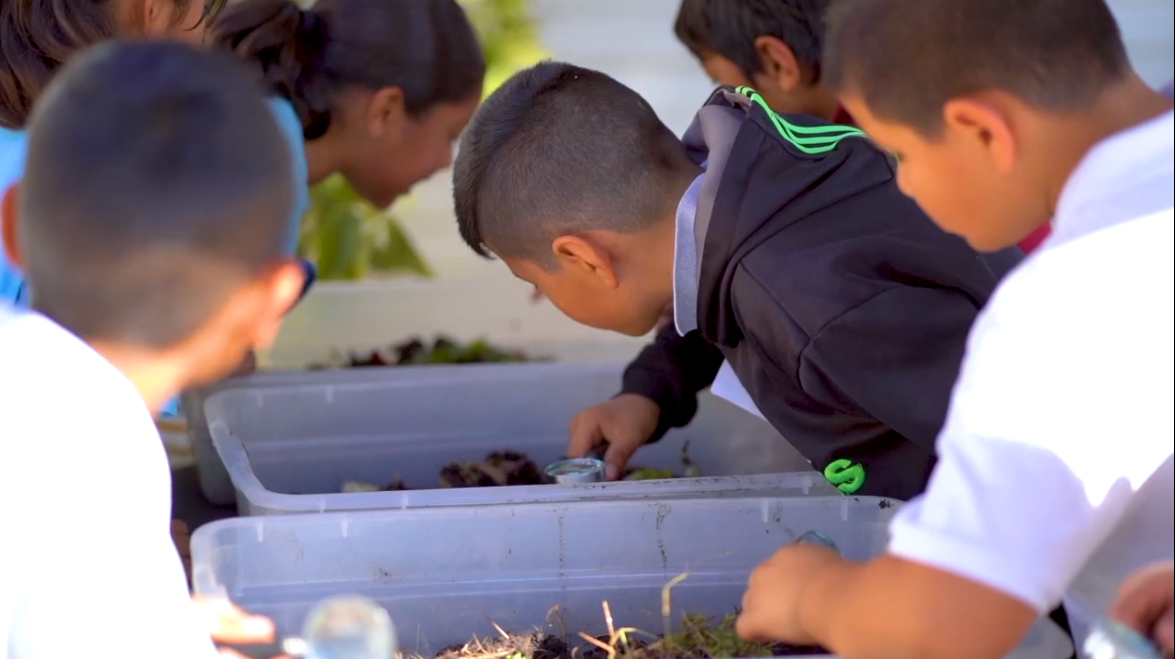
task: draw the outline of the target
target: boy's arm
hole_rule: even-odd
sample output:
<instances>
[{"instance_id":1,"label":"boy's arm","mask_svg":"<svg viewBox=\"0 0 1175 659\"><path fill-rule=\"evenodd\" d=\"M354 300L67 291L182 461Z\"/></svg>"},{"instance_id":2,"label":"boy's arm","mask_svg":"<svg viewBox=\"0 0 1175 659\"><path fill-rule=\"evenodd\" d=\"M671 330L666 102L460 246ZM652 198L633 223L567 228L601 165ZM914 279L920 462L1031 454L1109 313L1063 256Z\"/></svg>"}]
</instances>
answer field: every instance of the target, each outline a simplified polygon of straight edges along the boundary
<instances>
[{"instance_id":1,"label":"boy's arm","mask_svg":"<svg viewBox=\"0 0 1175 659\"><path fill-rule=\"evenodd\" d=\"M695 331L683 337L679 335L673 323L668 321L659 328L653 342L644 348L626 369L623 375L621 394L637 394L653 400L661 410L658 426L649 442L657 441L670 428L683 426L691 421L697 409L697 393L712 383L723 361L722 353Z\"/></svg>"},{"instance_id":2,"label":"boy's arm","mask_svg":"<svg viewBox=\"0 0 1175 659\"><path fill-rule=\"evenodd\" d=\"M1003 311L993 308L978 321L939 443L939 460L925 495L902 508L893 522L887 555L858 565L833 556L813 557L811 547L785 547L755 573L740 629L749 636L819 643L841 655L864 659L891 657L997 657L1013 648L1034 617L1052 609L1093 554L1110 538L1137 496L1161 497L1172 470L1171 361L1156 362L1156 340L1165 328L1139 329L1134 341L1121 341L1120 326L1146 317L1143 291L1118 291L1098 310L1113 322L1092 321L1085 304L1091 292L1085 286L1071 292L1049 280L1037 290L1004 290ZM1154 520L1154 542L1131 547L1135 560L1156 560L1169 550L1170 518ZM1122 385L1140 371L1151 374L1145 385ZM1115 351L1101 359L1090 353L1100 348ZM772 588L756 588L756 580Z\"/></svg>"},{"instance_id":3,"label":"boy's arm","mask_svg":"<svg viewBox=\"0 0 1175 659\"><path fill-rule=\"evenodd\" d=\"M969 332L979 312L974 300L953 289L911 287L902 285L884 291L832 321L813 336L800 357L800 380L805 392L832 407L870 416L933 455L936 438L945 420L952 389L959 372Z\"/></svg>"}]
</instances>

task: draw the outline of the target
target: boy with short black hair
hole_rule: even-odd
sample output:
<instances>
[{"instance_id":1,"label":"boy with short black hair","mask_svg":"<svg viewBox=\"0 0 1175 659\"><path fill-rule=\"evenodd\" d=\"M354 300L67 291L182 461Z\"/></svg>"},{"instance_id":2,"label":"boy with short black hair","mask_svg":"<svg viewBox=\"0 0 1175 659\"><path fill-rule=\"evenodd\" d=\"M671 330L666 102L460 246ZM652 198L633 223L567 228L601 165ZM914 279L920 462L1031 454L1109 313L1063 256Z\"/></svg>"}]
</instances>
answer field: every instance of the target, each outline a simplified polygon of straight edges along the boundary
<instances>
[{"instance_id":1,"label":"boy with short black hair","mask_svg":"<svg viewBox=\"0 0 1175 659\"><path fill-rule=\"evenodd\" d=\"M0 644L11 658L92 656L202 658L215 656L206 622L197 618L171 535L169 467L151 416L183 387L223 377L254 347L271 342L283 315L301 291L303 269L284 253L293 194L289 151L253 80L235 61L173 43L101 45L67 65L40 100L31 121L28 162L22 183L3 197L3 243L34 289L31 312L0 307L0 438L0 526L21 531L5 536L0 563Z\"/></svg>"},{"instance_id":2,"label":"boy with short black hair","mask_svg":"<svg viewBox=\"0 0 1175 659\"><path fill-rule=\"evenodd\" d=\"M1055 232L1042 249L1008 277L977 322L938 448L940 459L926 494L902 509L892 526L888 553L866 564L851 563L814 547L785 547L753 574L738 631L749 638L823 644L844 657L998 657L1008 653L1038 616L1064 599L1075 637L1081 643L1092 621L1108 613L1120 582L1140 567L1172 559L1174 530L1172 438L1175 434L1175 121L1171 100L1149 88L1132 70L1114 18L1103 0L841 0L830 23L824 73L873 140L900 158L899 181L939 223L985 251L1011 244L1052 219Z\"/></svg>"},{"instance_id":3,"label":"boy with short black hair","mask_svg":"<svg viewBox=\"0 0 1175 659\"><path fill-rule=\"evenodd\" d=\"M821 84L821 63L825 16L830 0L682 0L674 26L675 35L699 61L711 79L720 85L754 87L777 113L806 114L837 123L852 124L852 119L840 105L835 95Z\"/></svg>"},{"instance_id":4,"label":"boy with short black hair","mask_svg":"<svg viewBox=\"0 0 1175 659\"><path fill-rule=\"evenodd\" d=\"M825 17L831 0L683 0L675 24L675 34L700 62L711 78L720 85L755 87L775 112L810 115L836 123L854 125L853 117L839 102L831 89L823 83L822 53L825 31ZM1048 235L1049 227L1044 225L1017 244L1025 254L1034 251Z\"/></svg>"},{"instance_id":5,"label":"boy with short black hair","mask_svg":"<svg viewBox=\"0 0 1175 659\"><path fill-rule=\"evenodd\" d=\"M922 490L935 459L932 448L963 353L965 334L1000 276L962 241L939 230L896 188L889 159L852 128L772 113L754 90L721 89L703 107L683 142L663 125L644 98L604 74L550 61L518 73L486 101L465 133L453 171L455 203L461 236L481 255L497 254L518 277L534 284L564 313L583 324L639 336L650 331L671 302L677 332L663 333L625 377L625 386L649 391L649 396L616 400L653 407L646 427L637 431L588 433L588 444L607 442L613 472L657 430L659 401L691 400L697 389L683 392L680 353L697 341L730 364L762 415L843 492L907 498Z\"/></svg>"}]
</instances>

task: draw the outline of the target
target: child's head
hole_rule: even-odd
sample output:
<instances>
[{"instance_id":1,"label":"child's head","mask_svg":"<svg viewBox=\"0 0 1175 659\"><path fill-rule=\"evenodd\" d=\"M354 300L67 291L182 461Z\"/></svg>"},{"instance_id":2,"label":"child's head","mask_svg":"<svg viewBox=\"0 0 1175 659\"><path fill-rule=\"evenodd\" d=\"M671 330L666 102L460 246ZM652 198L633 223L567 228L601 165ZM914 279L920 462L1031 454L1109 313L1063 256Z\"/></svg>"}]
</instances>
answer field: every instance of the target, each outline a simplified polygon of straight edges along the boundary
<instances>
[{"instance_id":1,"label":"child's head","mask_svg":"<svg viewBox=\"0 0 1175 659\"><path fill-rule=\"evenodd\" d=\"M830 13L824 61L826 83L836 89L854 117L878 144L899 158L899 183L939 224L984 251L1013 245L1050 219L1064 180L1092 143L1122 127L1115 125L1128 105L1146 97L1145 85L1133 74L1115 21L1104 0L840 0Z\"/></svg>"},{"instance_id":2,"label":"child's head","mask_svg":"<svg viewBox=\"0 0 1175 659\"><path fill-rule=\"evenodd\" d=\"M489 97L475 115L460 144L454 170L454 199L461 236L480 255L497 254L519 278L531 283L574 321L638 336L650 331L671 299L674 219L680 196L700 171L681 143L640 95L604 74L563 63L545 62L517 74Z\"/></svg>"},{"instance_id":3,"label":"child's head","mask_svg":"<svg viewBox=\"0 0 1175 659\"><path fill-rule=\"evenodd\" d=\"M213 18L227 0L3 0L0 4L0 127L12 129L23 127L35 101L57 70L76 52L103 41L124 36L171 39L202 43L207 22Z\"/></svg>"},{"instance_id":4,"label":"child's head","mask_svg":"<svg viewBox=\"0 0 1175 659\"><path fill-rule=\"evenodd\" d=\"M245 0L228 8L214 26L214 40L259 66L273 91L289 99L302 120L309 149L321 148L333 171L342 172L358 193L378 206L386 206L413 185L451 164L453 145L480 100L485 69L482 51L472 26L455 0L319 0L305 12L291 0Z\"/></svg>"},{"instance_id":5,"label":"child's head","mask_svg":"<svg viewBox=\"0 0 1175 659\"><path fill-rule=\"evenodd\" d=\"M67 65L48 88L30 118L29 151L23 181L3 197L3 242L13 261L28 274L34 308L95 346L146 356L188 385L220 376L237 366L249 349L271 342L282 316L300 293L302 270L283 256L292 194L292 164L287 147L251 76L231 58L202 53L180 43L141 43L100 45Z\"/></svg>"},{"instance_id":6,"label":"child's head","mask_svg":"<svg viewBox=\"0 0 1175 659\"><path fill-rule=\"evenodd\" d=\"M754 87L776 112L806 114L831 119L836 111L836 98L821 85L821 53L824 29L824 16L830 0L683 0L675 24L675 32L679 40L698 58L709 75L717 84Z\"/></svg>"}]
</instances>

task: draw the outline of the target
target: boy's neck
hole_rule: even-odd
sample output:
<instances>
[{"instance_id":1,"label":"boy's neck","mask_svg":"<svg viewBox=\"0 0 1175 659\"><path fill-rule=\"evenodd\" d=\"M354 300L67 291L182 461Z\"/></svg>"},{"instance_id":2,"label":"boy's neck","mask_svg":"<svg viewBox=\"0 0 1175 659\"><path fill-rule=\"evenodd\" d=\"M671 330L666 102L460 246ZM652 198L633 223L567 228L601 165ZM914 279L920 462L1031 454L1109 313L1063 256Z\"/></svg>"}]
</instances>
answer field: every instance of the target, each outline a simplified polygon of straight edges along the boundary
<instances>
[{"instance_id":1,"label":"boy's neck","mask_svg":"<svg viewBox=\"0 0 1175 659\"><path fill-rule=\"evenodd\" d=\"M320 183L328 177L341 169L337 139L332 139L332 134L328 132L328 134L312 141L305 142L305 151L308 169L308 185L312 187Z\"/></svg>"},{"instance_id":2,"label":"boy's neck","mask_svg":"<svg viewBox=\"0 0 1175 659\"><path fill-rule=\"evenodd\" d=\"M153 416L158 414L170 400L180 393L186 384L186 369L177 360L157 353L117 346L102 342L87 341L91 347L117 369L133 384Z\"/></svg>"},{"instance_id":3,"label":"boy's neck","mask_svg":"<svg viewBox=\"0 0 1175 659\"><path fill-rule=\"evenodd\" d=\"M1132 72L1127 79L1107 91L1094 107L1077 115L1061 118L1054 122L1058 129L1051 131L1053 146L1048 160L1052 165L1049 175L1049 212L1054 214L1061 195L1072 174L1095 146L1108 138L1154 119L1172 110L1172 101L1153 89Z\"/></svg>"}]
</instances>

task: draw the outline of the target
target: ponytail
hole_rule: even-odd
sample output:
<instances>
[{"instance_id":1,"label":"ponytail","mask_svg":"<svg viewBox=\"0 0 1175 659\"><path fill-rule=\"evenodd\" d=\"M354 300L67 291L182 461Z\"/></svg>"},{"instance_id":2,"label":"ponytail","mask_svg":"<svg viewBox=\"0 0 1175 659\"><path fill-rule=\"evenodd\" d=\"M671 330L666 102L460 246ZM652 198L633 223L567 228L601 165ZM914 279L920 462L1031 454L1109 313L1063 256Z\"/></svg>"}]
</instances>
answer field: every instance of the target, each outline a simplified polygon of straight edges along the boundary
<instances>
[{"instance_id":1,"label":"ponytail","mask_svg":"<svg viewBox=\"0 0 1175 659\"><path fill-rule=\"evenodd\" d=\"M305 138L309 140L323 135L329 125L330 108L329 87L318 73L320 69L328 36L325 20L313 10L304 11L291 0L245 0L227 7L212 29L213 43L229 48L241 58L257 67L268 90L290 101L302 123Z\"/></svg>"},{"instance_id":2,"label":"ponytail","mask_svg":"<svg viewBox=\"0 0 1175 659\"><path fill-rule=\"evenodd\" d=\"M335 93L351 85L377 90L392 86L402 89L407 110L416 115L439 103L466 100L479 92L485 73L484 59L475 32L456 0L317 0L312 10L303 10L291 0L242 0L227 7L212 28L212 42L230 49L257 68L268 90L289 100L302 123L305 140L320 138L329 128Z\"/></svg>"}]
</instances>

